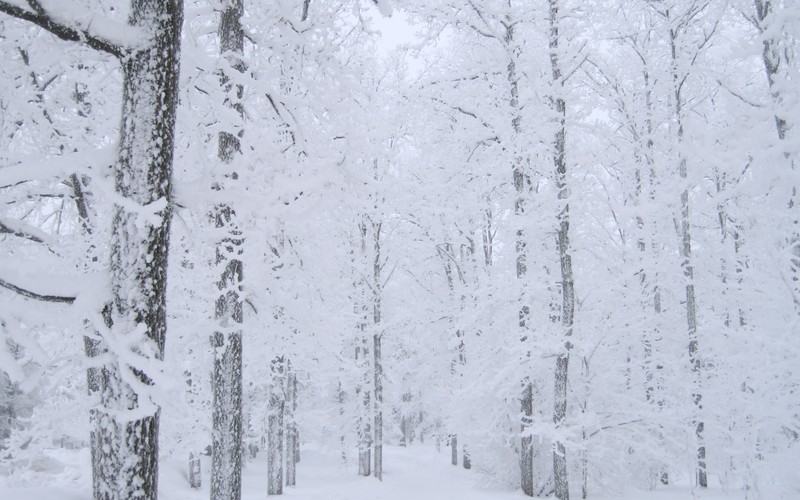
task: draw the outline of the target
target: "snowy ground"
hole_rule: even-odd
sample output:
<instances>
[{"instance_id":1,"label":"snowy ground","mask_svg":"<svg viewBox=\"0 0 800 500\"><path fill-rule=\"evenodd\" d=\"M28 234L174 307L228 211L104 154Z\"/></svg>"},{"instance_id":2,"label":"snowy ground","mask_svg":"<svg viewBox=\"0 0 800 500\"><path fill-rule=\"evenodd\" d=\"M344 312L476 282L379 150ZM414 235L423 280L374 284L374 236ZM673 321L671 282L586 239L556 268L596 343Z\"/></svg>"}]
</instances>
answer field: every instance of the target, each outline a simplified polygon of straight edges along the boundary
<instances>
[{"instance_id":1,"label":"snowy ground","mask_svg":"<svg viewBox=\"0 0 800 500\"><path fill-rule=\"evenodd\" d=\"M527 498L519 491L505 491L483 484L479 473L450 465L446 453L439 454L431 447L418 446L410 448L384 447L384 478L382 483L375 479L356 476L354 465L342 466L336 456L316 449L304 449L297 473L298 486L285 489L284 498L298 500L504 500ZM84 451L53 450L48 461L43 459L33 466L40 471L17 472L15 477L4 477L0 473L0 500L89 500L91 496L87 469L88 457ZM168 462L162 466L160 481L160 497L164 500L209 500L207 481L200 490L189 489L185 464ZM652 492L632 493L622 496L591 497L600 500L686 500L695 498L705 500L742 500L741 492L726 493L714 488L694 496L689 488L671 488ZM247 464L243 479L243 500L266 499L265 461L260 458ZM9 487L8 483L37 482L48 486L30 487ZM203 462L204 474L208 471L208 462Z\"/></svg>"}]
</instances>

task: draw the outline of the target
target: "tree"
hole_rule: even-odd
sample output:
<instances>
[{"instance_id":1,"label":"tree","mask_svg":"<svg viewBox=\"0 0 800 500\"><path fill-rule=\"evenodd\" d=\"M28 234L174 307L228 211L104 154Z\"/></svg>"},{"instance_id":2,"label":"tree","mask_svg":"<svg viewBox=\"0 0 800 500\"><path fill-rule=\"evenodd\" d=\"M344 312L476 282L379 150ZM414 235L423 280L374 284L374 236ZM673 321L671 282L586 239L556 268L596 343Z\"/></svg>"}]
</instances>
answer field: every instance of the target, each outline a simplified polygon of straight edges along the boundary
<instances>
[{"instance_id":1,"label":"tree","mask_svg":"<svg viewBox=\"0 0 800 500\"><path fill-rule=\"evenodd\" d=\"M84 28L61 12L50 12L36 0L29 0L26 8L0 1L0 12L33 23L66 41L81 41L91 48L119 58L123 75L123 102L117 160L115 164L115 187L118 198L113 215L110 262L111 304L107 329L102 332L103 342L111 355L100 370L100 407L93 412L93 436L98 445L93 458L93 490L96 499L157 498L159 408L148 396L147 389L154 381L144 368L150 360L162 361L166 334L166 276L169 248L169 232L172 213L172 169L179 68L180 36L183 12L181 1L131 0L126 38L111 39L90 27Z\"/></svg>"},{"instance_id":2,"label":"tree","mask_svg":"<svg viewBox=\"0 0 800 500\"><path fill-rule=\"evenodd\" d=\"M215 352L212 383L214 395L213 408L211 492L212 499L238 500L241 496L242 438L242 345L243 301L240 296L243 268L241 257L243 242L242 232L237 223L236 214L230 204L219 204L214 209L214 226L226 233L216 247L216 264L221 273L217 286L220 293L215 305L215 316L220 330L214 332L212 343ZM225 62L220 78L226 104L232 108L241 120L244 114L242 102L244 89L240 83L234 85L231 71L243 73L245 69L243 59L244 36L241 21L243 10L243 0L235 0L225 4L219 22L220 55ZM221 168L211 189L221 192L238 178L234 161L241 153L240 138L244 131L241 124L224 123L218 137L218 155Z\"/></svg>"},{"instance_id":3,"label":"tree","mask_svg":"<svg viewBox=\"0 0 800 500\"><path fill-rule=\"evenodd\" d=\"M575 304L574 280L570 242L569 189L567 177L566 148L566 105L562 90L566 76L562 73L559 49L560 38L559 29L559 0L549 0L549 47L554 95L550 98L557 124L553 145L553 161L556 173L556 183L559 201L564 205L559 208L558 216L557 243L561 273L561 320L563 329L564 349L556 358L553 420L557 427L565 426L567 414L567 392L569 361L569 352L572 346L570 341L573 331ZM562 441L557 441L553 452L554 468L555 496L561 500L569 500L569 487L566 448Z\"/></svg>"}]
</instances>

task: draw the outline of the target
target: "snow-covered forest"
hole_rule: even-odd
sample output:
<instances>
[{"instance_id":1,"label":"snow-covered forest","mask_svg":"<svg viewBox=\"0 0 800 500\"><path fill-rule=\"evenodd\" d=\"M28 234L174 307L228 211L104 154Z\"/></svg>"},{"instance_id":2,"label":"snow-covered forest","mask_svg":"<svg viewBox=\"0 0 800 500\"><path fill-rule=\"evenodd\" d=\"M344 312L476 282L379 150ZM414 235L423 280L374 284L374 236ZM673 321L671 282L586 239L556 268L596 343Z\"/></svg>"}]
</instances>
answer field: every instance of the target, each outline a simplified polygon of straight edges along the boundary
<instances>
[{"instance_id":1,"label":"snow-covered forest","mask_svg":"<svg viewBox=\"0 0 800 500\"><path fill-rule=\"evenodd\" d=\"M800 123L800 1L779 0L0 0L0 498L188 499L237 500L285 494L306 498L519 498L675 498L800 499ZM413 483L419 492L398 493Z\"/></svg>"}]
</instances>

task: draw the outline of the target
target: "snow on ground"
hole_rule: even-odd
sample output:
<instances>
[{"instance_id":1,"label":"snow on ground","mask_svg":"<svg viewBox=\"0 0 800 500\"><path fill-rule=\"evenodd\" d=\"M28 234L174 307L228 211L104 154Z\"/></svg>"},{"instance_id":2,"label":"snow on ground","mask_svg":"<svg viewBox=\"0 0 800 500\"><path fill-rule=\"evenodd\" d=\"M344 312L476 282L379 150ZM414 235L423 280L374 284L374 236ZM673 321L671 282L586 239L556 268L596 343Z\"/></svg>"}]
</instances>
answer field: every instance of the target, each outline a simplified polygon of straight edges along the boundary
<instances>
[{"instance_id":1,"label":"snow on ground","mask_svg":"<svg viewBox=\"0 0 800 500\"><path fill-rule=\"evenodd\" d=\"M304 448L297 472L298 486L284 489L284 497L289 500L520 500L526 497L519 491L504 491L492 486L485 485L479 473L450 465L448 449L438 453L431 447L420 446L408 448L384 446L384 477L382 483L375 479L357 476L354 464L342 465L335 453L327 453L315 448ZM53 450L51 469L35 472L18 472L9 477L0 476L0 500L91 500L88 454L84 451ZM169 461L162 465L160 479L160 499L165 500L208 500L209 493L207 480L209 461L203 461L203 488L196 490L189 489L186 463ZM626 494L622 496L591 496L598 500L743 500L741 492L725 492L719 489L713 489L693 494L689 487ZM262 453L258 459L248 462L243 477L243 500L266 499L266 457ZM39 482L38 487L10 487L6 485L21 482ZM53 467L60 462L64 467ZM578 492L573 492L575 498L579 498Z\"/></svg>"}]
</instances>

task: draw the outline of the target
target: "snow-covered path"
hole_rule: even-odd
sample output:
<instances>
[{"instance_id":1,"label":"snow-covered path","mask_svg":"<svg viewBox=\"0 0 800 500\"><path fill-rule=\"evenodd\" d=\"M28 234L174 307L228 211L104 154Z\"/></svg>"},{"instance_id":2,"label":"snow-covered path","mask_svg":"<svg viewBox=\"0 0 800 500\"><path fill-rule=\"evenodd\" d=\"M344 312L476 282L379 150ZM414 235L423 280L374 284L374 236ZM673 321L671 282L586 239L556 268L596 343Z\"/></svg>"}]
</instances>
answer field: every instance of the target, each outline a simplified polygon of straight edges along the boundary
<instances>
[{"instance_id":1,"label":"snow-covered path","mask_svg":"<svg viewBox=\"0 0 800 500\"><path fill-rule=\"evenodd\" d=\"M420 447L404 448L391 446L384 448L384 471L382 483L375 479L357 476L354 465L346 467L330 462L330 458L312 450L307 450L298 466L298 487L285 490L286 498L301 500L441 500L449 499L470 500L485 500L488 496L494 500L517 499L523 498L518 491L499 492L495 489L487 490L478 484L479 474L449 465L449 453L437 454L432 447Z\"/></svg>"},{"instance_id":2,"label":"snow-covered path","mask_svg":"<svg viewBox=\"0 0 800 500\"><path fill-rule=\"evenodd\" d=\"M499 487L485 484L480 473L453 466L449 464L449 448L438 454L432 446L416 446L408 448L384 446L384 477L382 483L372 477L361 477L356 474L356 463L342 465L335 452L324 452L316 448L304 448L297 472L297 486L285 488L283 497L289 500L522 500L526 498L519 490L504 490ZM41 475L36 478L30 477L38 487L28 488L3 486L4 478L0 477L0 500L91 500L88 454L85 450L68 452L59 449L57 458L65 467L62 472L52 474L49 479ZM159 482L160 500L208 500L208 458L203 456L203 487L198 490L189 489L185 462L168 461L161 466ZM623 495L591 496L597 500L743 500L742 491L725 492L718 488L693 493L689 487L673 487L650 492L633 492ZM242 500L266 500L266 458L262 453L258 459L248 462L244 471ZM573 498L579 498L579 492L573 491Z\"/></svg>"}]
</instances>

